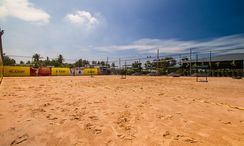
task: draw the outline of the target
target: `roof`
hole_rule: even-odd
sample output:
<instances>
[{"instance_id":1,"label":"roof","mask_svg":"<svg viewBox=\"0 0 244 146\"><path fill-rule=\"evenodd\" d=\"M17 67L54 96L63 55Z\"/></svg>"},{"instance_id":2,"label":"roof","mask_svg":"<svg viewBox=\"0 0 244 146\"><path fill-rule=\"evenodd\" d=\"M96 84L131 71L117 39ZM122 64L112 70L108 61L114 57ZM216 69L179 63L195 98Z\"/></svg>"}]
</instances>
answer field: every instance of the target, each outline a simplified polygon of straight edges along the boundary
<instances>
[{"instance_id":1,"label":"roof","mask_svg":"<svg viewBox=\"0 0 244 146\"><path fill-rule=\"evenodd\" d=\"M233 54L229 54L214 56L211 57L211 61L214 62L229 61L231 61L236 60L234 61L240 60L244 60L244 53L235 53ZM206 58L200 58L199 57L198 62L209 62L210 60L210 58L208 57ZM197 61L195 60L195 59L191 61L193 62Z\"/></svg>"}]
</instances>

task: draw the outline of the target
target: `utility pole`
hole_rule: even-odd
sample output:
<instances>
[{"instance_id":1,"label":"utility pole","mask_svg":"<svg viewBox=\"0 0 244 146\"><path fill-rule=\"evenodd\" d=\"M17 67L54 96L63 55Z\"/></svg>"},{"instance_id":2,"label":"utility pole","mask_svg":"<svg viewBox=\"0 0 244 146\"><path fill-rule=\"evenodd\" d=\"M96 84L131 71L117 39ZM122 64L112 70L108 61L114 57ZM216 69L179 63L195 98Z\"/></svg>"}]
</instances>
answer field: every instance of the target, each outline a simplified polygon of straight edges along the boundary
<instances>
[{"instance_id":1,"label":"utility pole","mask_svg":"<svg viewBox=\"0 0 244 146\"><path fill-rule=\"evenodd\" d=\"M159 49L157 49L157 71L159 68Z\"/></svg>"},{"instance_id":2,"label":"utility pole","mask_svg":"<svg viewBox=\"0 0 244 146\"><path fill-rule=\"evenodd\" d=\"M181 68L181 72L183 75L183 63L181 54L179 54L179 63Z\"/></svg>"},{"instance_id":3,"label":"utility pole","mask_svg":"<svg viewBox=\"0 0 244 146\"><path fill-rule=\"evenodd\" d=\"M4 30L3 29L2 31L0 27L0 49L1 57L3 60L3 53L2 40L2 35L4 34Z\"/></svg>"},{"instance_id":4,"label":"utility pole","mask_svg":"<svg viewBox=\"0 0 244 146\"><path fill-rule=\"evenodd\" d=\"M121 59L119 57L119 70L121 70Z\"/></svg>"},{"instance_id":5,"label":"utility pole","mask_svg":"<svg viewBox=\"0 0 244 146\"><path fill-rule=\"evenodd\" d=\"M127 64L125 59L125 68L127 74Z\"/></svg>"},{"instance_id":6,"label":"utility pole","mask_svg":"<svg viewBox=\"0 0 244 146\"><path fill-rule=\"evenodd\" d=\"M211 51L209 52L210 54L209 53L210 57L209 55L210 59L209 66L211 67L209 67L211 75L212 77L212 71L211 73L212 69L212 62L211 64L212 60L212 52Z\"/></svg>"},{"instance_id":7,"label":"utility pole","mask_svg":"<svg viewBox=\"0 0 244 146\"><path fill-rule=\"evenodd\" d=\"M108 58L107 56L106 65L108 69Z\"/></svg>"},{"instance_id":8,"label":"utility pole","mask_svg":"<svg viewBox=\"0 0 244 146\"><path fill-rule=\"evenodd\" d=\"M198 64L197 66L198 60L198 54L196 52L196 57L195 61L196 67L195 65L196 69L196 82L198 82Z\"/></svg>"},{"instance_id":9,"label":"utility pole","mask_svg":"<svg viewBox=\"0 0 244 146\"><path fill-rule=\"evenodd\" d=\"M1 55L0 53L0 58L1 64L0 65L1 69L0 67L0 74L1 72L0 77L0 84L1 84L3 76L3 53L2 40L2 35L4 34L4 30L3 29L2 31L0 27L0 51Z\"/></svg>"},{"instance_id":10,"label":"utility pole","mask_svg":"<svg viewBox=\"0 0 244 146\"><path fill-rule=\"evenodd\" d=\"M243 79L244 77L244 59L243 61Z\"/></svg>"},{"instance_id":11,"label":"utility pole","mask_svg":"<svg viewBox=\"0 0 244 146\"><path fill-rule=\"evenodd\" d=\"M192 63L191 65L192 59L192 49L190 47L190 77L192 73Z\"/></svg>"}]
</instances>

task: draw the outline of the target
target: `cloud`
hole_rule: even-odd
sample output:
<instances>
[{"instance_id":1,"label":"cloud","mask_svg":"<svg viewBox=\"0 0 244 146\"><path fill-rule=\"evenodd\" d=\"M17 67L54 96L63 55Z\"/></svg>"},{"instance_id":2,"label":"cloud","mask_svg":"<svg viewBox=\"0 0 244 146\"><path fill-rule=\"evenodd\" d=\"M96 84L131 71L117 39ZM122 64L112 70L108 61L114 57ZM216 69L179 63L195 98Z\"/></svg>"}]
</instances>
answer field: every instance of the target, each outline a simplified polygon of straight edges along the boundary
<instances>
[{"instance_id":1,"label":"cloud","mask_svg":"<svg viewBox=\"0 0 244 146\"><path fill-rule=\"evenodd\" d=\"M82 27L88 30L90 30L94 28L100 24L99 16L100 18L99 14L95 15L92 15L90 12L86 11L76 11L75 13L71 14L71 13L66 15L65 18L65 20L72 24L74 24Z\"/></svg>"},{"instance_id":2,"label":"cloud","mask_svg":"<svg viewBox=\"0 0 244 146\"><path fill-rule=\"evenodd\" d=\"M14 17L25 21L30 22L41 24L45 24L49 22L50 17L48 13L41 9L35 8L34 5L27 0L2 0L4 1L0 2L0 18L4 18L10 16L10 17Z\"/></svg>"},{"instance_id":3,"label":"cloud","mask_svg":"<svg viewBox=\"0 0 244 146\"><path fill-rule=\"evenodd\" d=\"M110 52L120 51L127 50L135 50L142 53L155 53L157 49L160 49L160 52L165 53L181 53L188 52L190 48L196 49L199 51L215 50L216 51L220 50L229 49L243 48L244 51L244 36L242 35L230 35L232 36L227 36L204 41L188 40L166 39L149 39L149 38L137 40L131 43L123 45L116 45L97 47L96 49L101 51Z\"/></svg>"}]
</instances>

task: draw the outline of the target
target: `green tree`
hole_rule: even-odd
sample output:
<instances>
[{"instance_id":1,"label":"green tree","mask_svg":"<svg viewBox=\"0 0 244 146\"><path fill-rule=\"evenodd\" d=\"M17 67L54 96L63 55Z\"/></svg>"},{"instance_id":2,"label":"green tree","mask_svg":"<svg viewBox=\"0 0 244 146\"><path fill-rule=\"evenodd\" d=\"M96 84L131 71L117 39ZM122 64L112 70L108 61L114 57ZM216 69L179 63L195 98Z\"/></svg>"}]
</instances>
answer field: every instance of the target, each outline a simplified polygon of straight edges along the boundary
<instances>
[{"instance_id":1,"label":"green tree","mask_svg":"<svg viewBox=\"0 0 244 146\"><path fill-rule=\"evenodd\" d=\"M102 66L105 66L105 62L103 61L100 62Z\"/></svg>"},{"instance_id":2,"label":"green tree","mask_svg":"<svg viewBox=\"0 0 244 146\"><path fill-rule=\"evenodd\" d=\"M45 61L44 59L43 65L46 66L50 66L51 64L51 62L48 56Z\"/></svg>"},{"instance_id":3,"label":"green tree","mask_svg":"<svg viewBox=\"0 0 244 146\"><path fill-rule=\"evenodd\" d=\"M78 67L83 67L83 61L84 60L80 59L79 60L75 62L75 66Z\"/></svg>"},{"instance_id":4,"label":"green tree","mask_svg":"<svg viewBox=\"0 0 244 146\"><path fill-rule=\"evenodd\" d=\"M170 57L165 57L167 58L162 58L158 60L160 61L156 61L156 59L153 63L153 67L159 68L162 69L167 69L169 67L176 65L176 60L174 58Z\"/></svg>"},{"instance_id":5,"label":"green tree","mask_svg":"<svg viewBox=\"0 0 244 146\"><path fill-rule=\"evenodd\" d=\"M149 61L146 61L144 64L146 70L151 70L153 68L153 64Z\"/></svg>"},{"instance_id":6,"label":"green tree","mask_svg":"<svg viewBox=\"0 0 244 146\"><path fill-rule=\"evenodd\" d=\"M27 61L26 64L28 64L28 65L32 63L29 61Z\"/></svg>"},{"instance_id":7,"label":"green tree","mask_svg":"<svg viewBox=\"0 0 244 146\"><path fill-rule=\"evenodd\" d=\"M136 72L141 72L142 70L141 64L142 65L139 61L134 61L136 62L132 63L132 69Z\"/></svg>"},{"instance_id":8,"label":"green tree","mask_svg":"<svg viewBox=\"0 0 244 146\"><path fill-rule=\"evenodd\" d=\"M58 59L52 59L50 63L50 65L56 67L60 67L60 65L58 61L56 60Z\"/></svg>"},{"instance_id":9,"label":"green tree","mask_svg":"<svg viewBox=\"0 0 244 146\"><path fill-rule=\"evenodd\" d=\"M64 60L64 59L62 55L60 54L59 53L57 60L57 61L60 67L61 65L62 67Z\"/></svg>"},{"instance_id":10,"label":"green tree","mask_svg":"<svg viewBox=\"0 0 244 146\"><path fill-rule=\"evenodd\" d=\"M78 67L84 67L90 64L89 61L80 59L79 60L75 62L75 66Z\"/></svg>"},{"instance_id":11,"label":"green tree","mask_svg":"<svg viewBox=\"0 0 244 146\"><path fill-rule=\"evenodd\" d=\"M38 53L34 54L32 57L33 59L33 63L35 67L40 67L40 54L36 54Z\"/></svg>"},{"instance_id":12,"label":"green tree","mask_svg":"<svg viewBox=\"0 0 244 146\"><path fill-rule=\"evenodd\" d=\"M22 65L25 64L24 61L20 61L21 66Z\"/></svg>"},{"instance_id":13,"label":"green tree","mask_svg":"<svg viewBox=\"0 0 244 146\"><path fill-rule=\"evenodd\" d=\"M216 62L217 69L219 67L220 63L221 62Z\"/></svg>"},{"instance_id":14,"label":"green tree","mask_svg":"<svg viewBox=\"0 0 244 146\"><path fill-rule=\"evenodd\" d=\"M40 54L37 54L37 53L32 56L34 62L38 62L40 59Z\"/></svg>"},{"instance_id":15,"label":"green tree","mask_svg":"<svg viewBox=\"0 0 244 146\"><path fill-rule=\"evenodd\" d=\"M92 61L92 65L97 65L97 61Z\"/></svg>"},{"instance_id":16,"label":"green tree","mask_svg":"<svg viewBox=\"0 0 244 146\"><path fill-rule=\"evenodd\" d=\"M111 64L112 68L115 68L115 63L114 62Z\"/></svg>"},{"instance_id":17,"label":"green tree","mask_svg":"<svg viewBox=\"0 0 244 146\"><path fill-rule=\"evenodd\" d=\"M16 63L16 61L8 56L7 57L4 53L3 56L3 64L6 65L15 65Z\"/></svg>"}]
</instances>

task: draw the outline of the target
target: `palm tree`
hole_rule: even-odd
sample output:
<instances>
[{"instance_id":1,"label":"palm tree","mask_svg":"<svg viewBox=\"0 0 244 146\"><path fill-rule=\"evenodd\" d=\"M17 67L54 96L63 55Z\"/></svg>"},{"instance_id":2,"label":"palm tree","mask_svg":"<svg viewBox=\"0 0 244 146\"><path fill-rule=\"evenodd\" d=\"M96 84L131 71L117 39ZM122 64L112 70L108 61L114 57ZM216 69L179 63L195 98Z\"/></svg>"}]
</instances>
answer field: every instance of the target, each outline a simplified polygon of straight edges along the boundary
<instances>
[{"instance_id":1,"label":"palm tree","mask_svg":"<svg viewBox=\"0 0 244 146\"><path fill-rule=\"evenodd\" d=\"M61 65L62 65L64 60L63 56L60 54L59 56L58 54L58 59L57 60L60 66Z\"/></svg>"},{"instance_id":2,"label":"palm tree","mask_svg":"<svg viewBox=\"0 0 244 146\"><path fill-rule=\"evenodd\" d=\"M36 54L38 53L34 54L32 57L33 59L32 63L33 62L35 67L39 67L40 65L40 54Z\"/></svg>"},{"instance_id":3,"label":"palm tree","mask_svg":"<svg viewBox=\"0 0 244 146\"><path fill-rule=\"evenodd\" d=\"M24 61L21 60L20 63L22 66L24 63Z\"/></svg>"},{"instance_id":4,"label":"palm tree","mask_svg":"<svg viewBox=\"0 0 244 146\"><path fill-rule=\"evenodd\" d=\"M150 61L146 61L144 65L147 71L150 71L151 70L153 66L151 62Z\"/></svg>"},{"instance_id":5,"label":"palm tree","mask_svg":"<svg viewBox=\"0 0 244 146\"><path fill-rule=\"evenodd\" d=\"M40 58L40 54L37 54L37 53L32 56L34 62L39 62Z\"/></svg>"}]
</instances>

